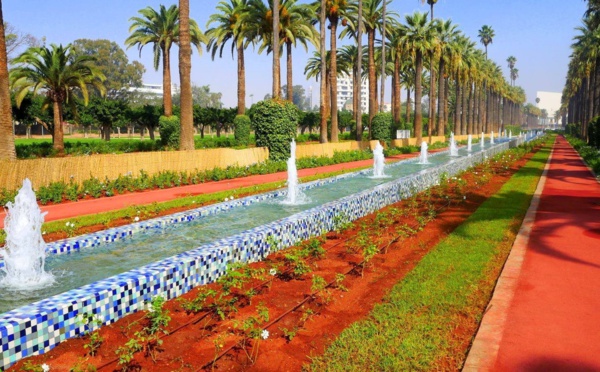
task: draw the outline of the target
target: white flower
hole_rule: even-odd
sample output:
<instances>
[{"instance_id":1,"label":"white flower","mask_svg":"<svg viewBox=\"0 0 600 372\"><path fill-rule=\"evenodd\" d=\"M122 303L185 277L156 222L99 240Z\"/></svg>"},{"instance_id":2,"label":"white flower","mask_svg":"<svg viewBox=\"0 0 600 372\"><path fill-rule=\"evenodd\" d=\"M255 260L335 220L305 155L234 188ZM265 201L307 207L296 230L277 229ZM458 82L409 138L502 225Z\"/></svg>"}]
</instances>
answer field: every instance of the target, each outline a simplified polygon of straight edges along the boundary
<instances>
[{"instance_id":1,"label":"white flower","mask_svg":"<svg viewBox=\"0 0 600 372\"><path fill-rule=\"evenodd\" d=\"M138 222L140 219L137 215L134 220L136 222Z\"/></svg>"},{"instance_id":2,"label":"white flower","mask_svg":"<svg viewBox=\"0 0 600 372\"><path fill-rule=\"evenodd\" d=\"M264 340L268 339L269 335L269 331L265 329L261 333L261 338Z\"/></svg>"},{"instance_id":3,"label":"white flower","mask_svg":"<svg viewBox=\"0 0 600 372\"><path fill-rule=\"evenodd\" d=\"M234 196L232 196L231 195L230 200L233 200L234 198Z\"/></svg>"},{"instance_id":4,"label":"white flower","mask_svg":"<svg viewBox=\"0 0 600 372\"><path fill-rule=\"evenodd\" d=\"M41 367L43 371L44 372L49 372L50 370L50 366L48 366L48 365L44 363L44 364L41 365Z\"/></svg>"},{"instance_id":5,"label":"white flower","mask_svg":"<svg viewBox=\"0 0 600 372\"><path fill-rule=\"evenodd\" d=\"M46 233L46 231L44 231L43 230L42 235L45 235Z\"/></svg>"},{"instance_id":6,"label":"white flower","mask_svg":"<svg viewBox=\"0 0 600 372\"><path fill-rule=\"evenodd\" d=\"M269 273L271 276L275 276L277 274L277 270L275 268L271 268L269 272Z\"/></svg>"}]
</instances>

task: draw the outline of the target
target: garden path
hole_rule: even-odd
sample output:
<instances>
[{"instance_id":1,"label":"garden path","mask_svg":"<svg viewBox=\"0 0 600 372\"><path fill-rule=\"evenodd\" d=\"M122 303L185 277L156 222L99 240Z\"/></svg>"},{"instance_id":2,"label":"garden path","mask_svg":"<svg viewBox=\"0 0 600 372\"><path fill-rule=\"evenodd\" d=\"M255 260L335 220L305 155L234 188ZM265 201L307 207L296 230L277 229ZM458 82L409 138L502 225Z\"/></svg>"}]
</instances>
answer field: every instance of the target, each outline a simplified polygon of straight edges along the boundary
<instances>
[{"instance_id":1,"label":"garden path","mask_svg":"<svg viewBox=\"0 0 600 372\"><path fill-rule=\"evenodd\" d=\"M554 149L531 206L493 295L464 367L463 371L600 371L600 318L598 311L600 304L598 293L600 286L600 184L585 165L577 153L563 137L558 137L554 145Z\"/></svg>"}]
</instances>

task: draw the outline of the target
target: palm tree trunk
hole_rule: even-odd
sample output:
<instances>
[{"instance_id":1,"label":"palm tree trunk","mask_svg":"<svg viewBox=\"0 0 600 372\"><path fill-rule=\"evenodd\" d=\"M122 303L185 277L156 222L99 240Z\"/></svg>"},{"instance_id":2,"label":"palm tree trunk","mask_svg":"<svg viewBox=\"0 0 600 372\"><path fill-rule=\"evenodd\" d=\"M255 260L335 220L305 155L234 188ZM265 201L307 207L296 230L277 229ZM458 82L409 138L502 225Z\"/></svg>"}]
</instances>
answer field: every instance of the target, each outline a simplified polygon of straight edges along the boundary
<instances>
[{"instance_id":1,"label":"palm tree trunk","mask_svg":"<svg viewBox=\"0 0 600 372\"><path fill-rule=\"evenodd\" d=\"M406 124L411 123L412 123L411 118L411 91L409 87L407 87L406 91L407 97L406 116Z\"/></svg>"},{"instance_id":2,"label":"palm tree trunk","mask_svg":"<svg viewBox=\"0 0 600 372\"><path fill-rule=\"evenodd\" d=\"M443 136L445 129L445 103L444 105L445 97L445 79L444 75L445 71L445 63L443 57L441 57L439 63L439 75L438 79L439 83L438 107L438 111L437 136Z\"/></svg>"},{"instance_id":3,"label":"palm tree trunk","mask_svg":"<svg viewBox=\"0 0 600 372\"><path fill-rule=\"evenodd\" d=\"M359 84L360 78L358 72L357 64L355 63L353 66L352 87L353 91L353 119L358 124L358 119L359 111L358 106L360 105L359 96L360 86L360 82ZM358 128L357 133L358 135Z\"/></svg>"},{"instance_id":4,"label":"palm tree trunk","mask_svg":"<svg viewBox=\"0 0 600 372\"><path fill-rule=\"evenodd\" d=\"M461 134L460 133L460 128L462 109L463 111L462 104L462 95L461 93L462 91L460 82L457 78L456 81L455 93L456 101L455 107L454 124L454 128L453 133L457 135Z\"/></svg>"},{"instance_id":5,"label":"palm tree trunk","mask_svg":"<svg viewBox=\"0 0 600 372\"><path fill-rule=\"evenodd\" d=\"M244 53L244 49L242 44L237 46L237 54L238 58L237 62L238 84L238 93L237 114L242 116L245 112L245 97L246 93L245 76L245 68Z\"/></svg>"},{"instance_id":6,"label":"palm tree trunk","mask_svg":"<svg viewBox=\"0 0 600 372\"><path fill-rule=\"evenodd\" d=\"M325 49L326 37L325 31L326 29L326 0L321 0L320 15L320 45L321 67L320 96L320 143L327 143L327 118L326 101L327 97L326 93L327 87L326 83L327 79L326 48Z\"/></svg>"},{"instance_id":7,"label":"palm tree trunk","mask_svg":"<svg viewBox=\"0 0 600 372\"><path fill-rule=\"evenodd\" d=\"M12 160L16 159L16 155L14 141L14 136L12 124L12 115L9 85L8 70L8 63L6 49L5 33L2 9L2 4L0 0L0 160L9 159L7 160Z\"/></svg>"},{"instance_id":8,"label":"palm tree trunk","mask_svg":"<svg viewBox=\"0 0 600 372\"><path fill-rule=\"evenodd\" d=\"M431 138L434 127L437 133L436 118L436 88L437 78L434 66L434 57L433 53L430 53L430 94L429 117L429 125L428 123L430 141L431 143Z\"/></svg>"},{"instance_id":9,"label":"palm tree trunk","mask_svg":"<svg viewBox=\"0 0 600 372\"><path fill-rule=\"evenodd\" d=\"M330 22L331 27L330 44L331 42L330 53L330 76L331 98L331 142L338 142L338 115L337 92L337 53L336 49L337 31L337 21L335 22Z\"/></svg>"},{"instance_id":10,"label":"palm tree trunk","mask_svg":"<svg viewBox=\"0 0 600 372\"><path fill-rule=\"evenodd\" d=\"M273 75L272 96L274 99L280 97L280 71L279 38L279 16L280 0L273 0L272 19L273 25L272 42L273 64Z\"/></svg>"},{"instance_id":11,"label":"palm tree trunk","mask_svg":"<svg viewBox=\"0 0 600 372\"><path fill-rule=\"evenodd\" d=\"M291 41L286 41L286 52L287 74L286 78L287 82L287 100L293 103L293 80L292 71L293 67L292 58L292 45Z\"/></svg>"},{"instance_id":12,"label":"palm tree trunk","mask_svg":"<svg viewBox=\"0 0 600 372\"><path fill-rule=\"evenodd\" d=\"M172 99L171 84L170 61L170 50L166 50L162 49L163 59L163 97L164 115L168 117L172 116Z\"/></svg>"},{"instance_id":13,"label":"palm tree trunk","mask_svg":"<svg viewBox=\"0 0 600 372\"><path fill-rule=\"evenodd\" d=\"M59 102L55 100L53 103L53 148L56 152L58 156L64 156L64 136L62 123L61 106Z\"/></svg>"},{"instance_id":14,"label":"palm tree trunk","mask_svg":"<svg viewBox=\"0 0 600 372\"><path fill-rule=\"evenodd\" d=\"M473 134L474 132L475 114L476 112L475 107L475 89L474 84L470 83L468 84L469 90L469 116L468 120L467 133L464 134Z\"/></svg>"},{"instance_id":15,"label":"palm tree trunk","mask_svg":"<svg viewBox=\"0 0 600 372\"><path fill-rule=\"evenodd\" d=\"M381 49L381 80L380 99L380 103L379 101L380 106L379 111L382 112L384 111L384 107L385 101L384 103L385 89L385 75L386 55L385 48L386 42L385 44L386 36L386 5L387 1L382 1L382 35L381 39L382 44Z\"/></svg>"},{"instance_id":16,"label":"palm tree trunk","mask_svg":"<svg viewBox=\"0 0 600 372\"><path fill-rule=\"evenodd\" d=\"M401 111L401 94L400 71L400 60L399 56L396 56L394 63L393 89L393 98L392 107L394 124L398 125L400 121Z\"/></svg>"},{"instance_id":17,"label":"palm tree trunk","mask_svg":"<svg viewBox=\"0 0 600 372\"><path fill-rule=\"evenodd\" d=\"M356 80L358 85L357 98L357 105L353 107L356 114L356 121L357 141L362 141L363 126L362 123L362 54L362 35L363 21L362 17L363 11L363 0L358 0L358 12L357 16L358 20L357 39L357 76Z\"/></svg>"},{"instance_id":18,"label":"palm tree trunk","mask_svg":"<svg viewBox=\"0 0 600 372\"><path fill-rule=\"evenodd\" d=\"M367 32L368 36L368 69L369 91L369 125L376 114L378 108L377 103L377 93L376 89L377 81L376 77L374 53L375 53L375 30L370 30Z\"/></svg>"},{"instance_id":19,"label":"palm tree trunk","mask_svg":"<svg viewBox=\"0 0 600 372\"><path fill-rule=\"evenodd\" d=\"M461 124L460 129L460 133L458 133L462 135L466 134L467 129L468 109L468 99L467 84L464 84L461 91L462 107Z\"/></svg>"},{"instance_id":20,"label":"palm tree trunk","mask_svg":"<svg viewBox=\"0 0 600 372\"><path fill-rule=\"evenodd\" d=\"M415 136L417 140L417 144L420 144L422 141L422 112L421 108L422 90L422 81L423 59L422 53L417 52L415 58L416 63L415 68Z\"/></svg>"},{"instance_id":21,"label":"palm tree trunk","mask_svg":"<svg viewBox=\"0 0 600 372\"><path fill-rule=\"evenodd\" d=\"M189 25L189 0L179 0L179 25L179 58L180 90L180 107L181 113L180 124L181 128L179 150L186 151L194 150L193 106L191 80L191 51Z\"/></svg>"}]
</instances>

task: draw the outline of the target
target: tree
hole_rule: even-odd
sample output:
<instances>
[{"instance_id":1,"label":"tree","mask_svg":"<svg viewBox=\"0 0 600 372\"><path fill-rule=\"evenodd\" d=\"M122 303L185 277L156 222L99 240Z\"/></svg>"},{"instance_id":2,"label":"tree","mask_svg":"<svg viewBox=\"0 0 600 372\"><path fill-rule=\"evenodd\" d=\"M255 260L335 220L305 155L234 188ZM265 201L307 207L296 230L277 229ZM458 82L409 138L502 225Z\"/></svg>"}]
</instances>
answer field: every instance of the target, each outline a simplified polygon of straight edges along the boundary
<instances>
[{"instance_id":1,"label":"tree","mask_svg":"<svg viewBox=\"0 0 600 372\"><path fill-rule=\"evenodd\" d=\"M5 159L14 160L16 157L14 142L14 135L12 125L12 117L9 84L8 61L6 46L5 32L1 0L0 1L0 160Z\"/></svg>"},{"instance_id":2,"label":"tree","mask_svg":"<svg viewBox=\"0 0 600 372\"><path fill-rule=\"evenodd\" d=\"M52 128L53 148L59 156L64 154L64 143L62 122L63 104L69 104L73 109L76 97L75 93L80 92L86 105L88 101L88 85L95 87L103 96L105 92L104 84L105 76L92 64L95 58L88 56L72 56L73 45L66 46L51 44L50 48L46 47L30 48L14 60L19 65L11 71L10 77L13 88L16 92L16 102L18 106L30 90L35 94L41 90L45 91L46 97L53 107L53 121Z\"/></svg>"},{"instance_id":3,"label":"tree","mask_svg":"<svg viewBox=\"0 0 600 372\"><path fill-rule=\"evenodd\" d=\"M158 126L159 120L161 113L161 109L155 105L147 104L133 108L130 112L130 119L139 125L147 128L151 140L155 140L154 131Z\"/></svg>"},{"instance_id":4,"label":"tree","mask_svg":"<svg viewBox=\"0 0 600 372\"><path fill-rule=\"evenodd\" d=\"M130 17L131 25L129 29L130 36L124 41L128 48L137 45L140 53L145 45L149 44L153 44L154 64L155 71L158 69L161 58L163 62L163 96L164 112L165 116L172 116L172 103L170 61L170 50L173 44L179 43L179 11L177 6L173 5L167 9L164 5L161 5L158 12L150 7L147 7L138 11L141 17ZM196 22L190 19L190 40L191 44L195 45L199 53L201 52L200 44L208 41L206 37L200 30Z\"/></svg>"},{"instance_id":5,"label":"tree","mask_svg":"<svg viewBox=\"0 0 600 372\"><path fill-rule=\"evenodd\" d=\"M125 125L129 116L128 114L129 108L127 104L124 100L107 98L93 97L85 110L101 128L101 137L106 141L110 141L110 135L113 127L120 127Z\"/></svg>"},{"instance_id":6,"label":"tree","mask_svg":"<svg viewBox=\"0 0 600 372\"><path fill-rule=\"evenodd\" d=\"M415 122L414 120L415 136L419 144L422 140L422 110L421 112L422 88L423 56L431 47L433 41L434 35L432 23L427 20L427 13L416 12L412 15L407 15L405 18L406 24L402 25L403 29L404 48L414 57L415 63Z\"/></svg>"},{"instance_id":7,"label":"tree","mask_svg":"<svg viewBox=\"0 0 600 372\"><path fill-rule=\"evenodd\" d=\"M26 132L27 138L31 138L31 126L40 122L49 123L52 119L52 114L46 105L44 105L45 101L45 97L41 95L35 95L28 93L23 99L20 105L17 107L14 95L11 95L13 120L19 122L19 125L24 125L26 128Z\"/></svg>"},{"instance_id":8,"label":"tree","mask_svg":"<svg viewBox=\"0 0 600 372\"><path fill-rule=\"evenodd\" d=\"M304 87L300 85L296 85L291 88L292 93L292 97L291 102L295 105L301 110L311 110L310 103L310 99L306 95ZM282 91L286 91L289 92L290 90L287 85L282 86Z\"/></svg>"},{"instance_id":9,"label":"tree","mask_svg":"<svg viewBox=\"0 0 600 372\"><path fill-rule=\"evenodd\" d=\"M208 85L202 86L192 85L192 98L194 105L198 105L201 107L213 107L218 108L222 107L223 103L221 101L222 97L222 93L212 92L210 90L210 86ZM180 93L176 93L173 97L173 104L176 106L180 105L181 98Z\"/></svg>"},{"instance_id":10,"label":"tree","mask_svg":"<svg viewBox=\"0 0 600 372\"><path fill-rule=\"evenodd\" d=\"M439 84L438 111L438 126L437 135L439 136L444 135L445 127L447 123L446 121L448 102L448 97L449 93L446 89L447 81L447 67L452 65L451 64L456 55L456 50L454 40L458 37L459 33L457 29L457 25L453 24L452 24L451 20L449 20L436 23L438 44L440 55L438 66Z\"/></svg>"},{"instance_id":11,"label":"tree","mask_svg":"<svg viewBox=\"0 0 600 372\"><path fill-rule=\"evenodd\" d=\"M488 25L484 25L478 32L478 37L480 38L480 42L484 45L485 49L485 54L486 60L488 55L487 51L488 45L492 43L495 36L494 30L489 26Z\"/></svg>"},{"instance_id":12,"label":"tree","mask_svg":"<svg viewBox=\"0 0 600 372\"><path fill-rule=\"evenodd\" d=\"M40 46L40 41L36 38L30 34L20 32L11 24L6 21L3 25L4 27L6 47L7 58L9 62L12 60L12 56L18 50L23 47L31 47Z\"/></svg>"},{"instance_id":13,"label":"tree","mask_svg":"<svg viewBox=\"0 0 600 372\"><path fill-rule=\"evenodd\" d=\"M279 38L280 20L280 0L272 0L272 7L271 11L272 19L272 41L271 46L273 53L273 68L272 66L273 77L272 94L273 98L279 98L280 94L280 89L281 85L280 80L280 48L279 50L280 42Z\"/></svg>"},{"instance_id":14,"label":"tree","mask_svg":"<svg viewBox=\"0 0 600 372\"><path fill-rule=\"evenodd\" d=\"M122 49L116 42L104 39L90 40L92 39L78 39L73 42L73 56L89 56L95 58L95 65L98 69L106 78L104 85L107 97L112 98L123 98L128 96L128 87L141 87L143 74L145 73L145 68L140 62L136 61L130 63L125 53Z\"/></svg>"},{"instance_id":15,"label":"tree","mask_svg":"<svg viewBox=\"0 0 600 372\"><path fill-rule=\"evenodd\" d=\"M220 1L216 9L220 12L211 15L208 21L206 34L210 39L207 45L207 49L212 51L213 61L218 50L221 58L222 53L226 44L231 40L231 51L233 57L234 49L237 53L237 73L238 77L237 94L237 111L239 115L244 114L245 110L245 97L246 93L245 82L245 73L244 50L248 43L253 42L249 37L248 28L245 24L244 19L249 10L248 5L248 0L230 0L228 4L226 1ZM216 25L212 28L208 28L208 26L214 24Z\"/></svg>"},{"instance_id":16,"label":"tree","mask_svg":"<svg viewBox=\"0 0 600 372\"><path fill-rule=\"evenodd\" d=\"M326 40L326 31L325 33L327 15L326 11L327 7L327 0L320 0L319 20L320 26L320 53L319 51L321 65L320 102L320 143L327 143L327 114L326 105L327 95L326 74L327 68L326 59L327 55L325 46Z\"/></svg>"},{"instance_id":17,"label":"tree","mask_svg":"<svg viewBox=\"0 0 600 372\"><path fill-rule=\"evenodd\" d=\"M179 150L184 151L194 150L193 104L192 97L191 70L191 40L189 10L189 0L179 0L179 17L180 21L179 36L180 47L179 50L179 66L181 93L181 103L180 107L181 113L181 122L180 143Z\"/></svg>"},{"instance_id":18,"label":"tree","mask_svg":"<svg viewBox=\"0 0 600 372\"><path fill-rule=\"evenodd\" d=\"M515 67L516 61L517 61L516 57L512 56L509 56L506 61L507 61L509 69L509 72L511 80L511 85L514 86L514 81L516 78L514 79L512 78L513 74L513 70ZM517 71L517 76L518 74L518 69Z\"/></svg>"}]
</instances>

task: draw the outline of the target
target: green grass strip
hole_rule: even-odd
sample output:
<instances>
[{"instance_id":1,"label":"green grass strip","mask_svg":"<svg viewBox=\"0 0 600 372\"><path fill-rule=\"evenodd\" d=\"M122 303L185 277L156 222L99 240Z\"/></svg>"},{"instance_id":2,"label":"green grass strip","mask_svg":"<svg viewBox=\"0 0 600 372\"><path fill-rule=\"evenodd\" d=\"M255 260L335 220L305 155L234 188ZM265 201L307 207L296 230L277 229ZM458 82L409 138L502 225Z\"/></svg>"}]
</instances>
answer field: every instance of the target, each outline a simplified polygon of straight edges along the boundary
<instances>
[{"instance_id":1,"label":"green grass strip","mask_svg":"<svg viewBox=\"0 0 600 372\"><path fill-rule=\"evenodd\" d=\"M465 319L479 323L482 310L489 299L495 283L490 277L491 271L499 272L530 203L542 171L550 153L548 143L500 189L498 193L490 198L456 230L440 243L400 282L396 284L381 304L376 305L368 317L351 325L330 346L322 356L314 357L308 369L315 371L395 371L443 369L460 369L464 360L464 340L456 336L456 331L465 323Z\"/></svg>"}]
</instances>

